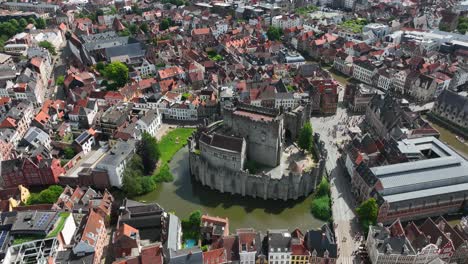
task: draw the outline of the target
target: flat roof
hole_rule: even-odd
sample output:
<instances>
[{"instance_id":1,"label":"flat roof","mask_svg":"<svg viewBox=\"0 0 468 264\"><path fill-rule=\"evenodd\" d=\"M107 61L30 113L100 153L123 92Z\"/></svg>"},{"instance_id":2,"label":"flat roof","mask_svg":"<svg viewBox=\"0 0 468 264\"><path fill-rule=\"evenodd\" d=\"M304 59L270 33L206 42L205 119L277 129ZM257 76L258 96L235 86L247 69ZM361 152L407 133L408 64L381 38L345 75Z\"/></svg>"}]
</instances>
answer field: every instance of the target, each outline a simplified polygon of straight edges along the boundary
<instances>
[{"instance_id":1,"label":"flat roof","mask_svg":"<svg viewBox=\"0 0 468 264\"><path fill-rule=\"evenodd\" d=\"M420 198L422 198L440 195L458 192L462 192L468 190L468 183L464 183L462 184L452 185L429 189L419 190L416 191L384 196L384 199L390 203Z\"/></svg>"},{"instance_id":2,"label":"flat roof","mask_svg":"<svg viewBox=\"0 0 468 264\"><path fill-rule=\"evenodd\" d=\"M273 121L274 119L273 117L266 115L263 114L250 112L242 110L238 110L234 111L234 114L237 115L250 118L251 120L258 121Z\"/></svg>"},{"instance_id":3,"label":"flat roof","mask_svg":"<svg viewBox=\"0 0 468 264\"><path fill-rule=\"evenodd\" d=\"M462 157L443 143L434 137L422 137L424 138L408 139L398 142L398 146L402 153L411 154L420 154L425 157L423 152L430 151L438 157L383 166L369 168L380 181L383 187L380 193L386 200L399 201L405 198L411 199L419 197L432 196L439 193L442 194L441 190L445 190L446 193L453 188L455 190L464 187L468 190L468 162Z\"/></svg>"}]
</instances>

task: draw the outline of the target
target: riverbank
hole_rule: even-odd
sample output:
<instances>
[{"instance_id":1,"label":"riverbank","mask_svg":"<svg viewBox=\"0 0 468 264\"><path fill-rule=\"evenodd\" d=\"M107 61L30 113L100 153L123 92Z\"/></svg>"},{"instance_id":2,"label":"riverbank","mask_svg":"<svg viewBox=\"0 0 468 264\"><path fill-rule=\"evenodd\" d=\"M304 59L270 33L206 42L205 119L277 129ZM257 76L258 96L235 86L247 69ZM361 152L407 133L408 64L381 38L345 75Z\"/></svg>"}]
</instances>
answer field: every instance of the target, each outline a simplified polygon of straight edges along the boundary
<instances>
[{"instance_id":1,"label":"riverbank","mask_svg":"<svg viewBox=\"0 0 468 264\"><path fill-rule=\"evenodd\" d=\"M440 138L439 139L443 142L444 142L453 148L458 152L464 156L466 158L468 158L468 145L464 143L459 141L456 137L457 135L449 130L440 125L430 121L428 119L426 116L424 116L425 120L429 122L431 126L435 128L440 134Z\"/></svg>"},{"instance_id":2,"label":"riverbank","mask_svg":"<svg viewBox=\"0 0 468 264\"><path fill-rule=\"evenodd\" d=\"M298 228L305 230L319 228L324 222L313 217L310 210L310 206L312 201L312 196L293 201L264 200L245 197L218 192L202 185L191 178L189 171L188 156L188 152L187 148L182 148L173 157L169 164L171 171L174 176L173 182L159 184L155 191L133 199L143 202L155 202L159 204L168 211L174 212L181 218L187 218L192 211L200 210L204 213L212 216L229 217L231 232L234 232L236 228L251 227L265 232L267 229L288 228L291 230Z\"/></svg>"}]
</instances>

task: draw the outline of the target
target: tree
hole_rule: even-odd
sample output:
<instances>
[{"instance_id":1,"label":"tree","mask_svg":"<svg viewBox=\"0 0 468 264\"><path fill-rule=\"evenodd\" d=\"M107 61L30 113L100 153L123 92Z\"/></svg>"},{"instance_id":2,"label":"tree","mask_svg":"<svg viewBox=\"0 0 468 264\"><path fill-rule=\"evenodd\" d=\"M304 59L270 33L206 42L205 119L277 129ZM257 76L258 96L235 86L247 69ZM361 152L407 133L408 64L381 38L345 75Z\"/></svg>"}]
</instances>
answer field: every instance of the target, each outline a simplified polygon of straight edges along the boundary
<instances>
[{"instance_id":1,"label":"tree","mask_svg":"<svg viewBox=\"0 0 468 264\"><path fill-rule=\"evenodd\" d=\"M156 163L158 162L160 155L160 153L157 141L155 138L146 132L142 133L142 138L139 144L138 148L138 152L142 159L143 168L143 172L147 175L152 173L156 167Z\"/></svg>"},{"instance_id":2,"label":"tree","mask_svg":"<svg viewBox=\"0 0 468 264\"><path fill-rule=\"evenodd\" d=\"M130 174L132 173L125 171L128 173L124 173L122 186L122 190L130 197L133 197L143 193L143 189L141 183L141 181L139 177L133 177L135 176Z\"/></svg>"},{"instance_id":3,"label":"tree","mask_svg":"<svg viewBox=\"0 0 468 264\"><path fill-rule=\"evenodd\" d=\"M281 36L283 33L281 28L277 28L277 27L270 26L268 30L267 31L267 35L268 39L273 41L278 40L279 40Z\"/></svg>"},{"instance_id":4,"label":"tree","mask_svg":"<svg viewBox=\"0 0 468 264\"><path fill-rule=\"evenodd\" d=\"M127 83L129 79L129 74L128 76L129 71L127 66L124 64L120 62L113 62L105 66L104 72L104 76L110 80L112 80L118 87L122 87Z\"/></svg>"},{"instance_id":5,"label":"tree","mask_svg":"<svg viewBox=\"0 0 468 264\"><path fill-rule=\"evenodd\" d=\"M148 193L152 191L156 188L156 184L153 179L149 176L143 176L143 169L142 158L136 153L128 163L123 173L123 179L122 190L130 197L132 197Z\"/></svg>"},{"instance_id":6,"label":"tree","mask_svg":"<svg viewBox=\"0 0 468 264\"><path fill-rule=\"evenodd\" d=\"M33 17L31 17L28 19L28 23L31 24L36 25L37 22L36 21Z\"/></svg>"},{"instance_id":7,"label":"tree","mask_svg":"<svg viewBox=\"0 0 468 264\"><path fill-rule=\"evenodd\" d=\"M169 166L166 162L158 171L156 175L154 176L154 180L156 183L163 182L169 182L173 181L174 178L170 170Z\"/></svg>"},{"instance_id":8,"label":"tree","mask_svg":"<svg viewBox=\"0 0 468 264\"><path fill-rule=\"evenodd\" d=\"M462 34L465 34L468 30L468 17L460 16L458 20L457 30Z\"/></svg>"},{"instance_id":9,"label":"tree","mask_svg":"<svg viewBox=\"0 0 468 264\"><path fill-rule=\"evenodd\" d=\"M136 34L138 30L138 26L136 24L132 24L129 26L129 30L132 35L135 35Z\"/></svg>"},{"instance_id":10,"label":"tree","mask_svg":"<svg viewBox=\"0 0 468 264\"><path fill-rule=\"evenodd\" d=\"M299 132L298 141L298 146L304 151L311 150L313 142L312 136L313 134L312 128L310 122L306 122Z\"/></svg>"},{"instance_id":11,"label":"tree","mask_svg":"<svg viewBox=\"0 0 468 264\"><path fill-rule=\"evenodd\" d=\"M328 221L331 217L331 214L330 197L327 195L324 196L316 197L315 196L312 202L311 209L311 211L314 216L315 217L324 221Z\"/></svg>"},{"instance_id":12,"label":"tree","mask_svg":"<svg viewBox=\"0 0 468 264\"><path fill-rule=\"evenodd\" d=\"M20 26L19 22L17 21L19 20L14 19L10 19L9 21L15 28L19 28Z\"/></svg>"},{"instance_id":13,"label":"tree","mask_svg":"<svg viewBox=\"0 0 468 264\"><path fill-rule=\"evenodd\" d=\"M330 196L330 185L326 177L322 177L322 179L320 183L317 188L316 195L317 196L326 196L324 195Z\"/></svg>"},{"instance_id":14,"label":"tree","mask_svg":"<svg viewBox=\"0 0 468 264\"><path fill-rule=\"evenodd\" d=\"M19 21L19 23L20 27L24 29L28 24L28 22L25 18L21 18Z\"/></svg>"},{"instance_id":15,"label":"tree","mask_svg":"<svg viewBox=\"0 0 468 264\"><path fill-rule=\"evenodd\" d=\"M64 189L60 186L56 185L52 185L47 188L47 189L43 190L39 193L32 193L30 197L28 199L26 203L26 204L30 205L35 204L52 204L56 202L58 198L62 193Z\"/></svg>"},{"instance_id":16,"label":"tree","mask_svg":"<svg viewBox=\"0 0 468 264\"><path fill-rule=\"evenodd\" d=\"M377 201L373 198L369 198L369 199L361 203L361 204L357 209L356 207L356 212L361 222L361 224L366 232L368 231L369 224L370 225L375 225L377 221L378 211L378 206Z\"/></svg>"},{"instance_id":17,"label":"tree","mask_svg":"<svg viewBox=\"0 0 468 264\"><path fill-rule=\"evenodd\" d=\"M4 35L8 37L9 38L15 34L16 34L17 30L17 29L12 23L8 22L2 22L4 23L0 23L0 35Z\"/></svg>"},{"instance_id":18,"label":"tree","mask_svg":"<svg viewBox=\"0 0 468 264\"><path fill-rule=\"evenodd\" d=\"M38 18L36 21L36 28L39 29L45 29L47 25L45 19L43 18Z\"/></svg>"},{"instance_id":19,"label":"tree","mask_svg":"<svg viewBox=\"0 0 468 264\"><path fill-rule=\"evenodd\" d=\"M141 180L142 192L144 193L148 193L156 189L156 184L153 179L149 176L141 176Z\"/></svg>"},{"instance_id":20,"label":"tree","mask_svg":"<svg viewBox=\"0 0 468 264\"><path fill-rule=\"evenodd\" d=\"M56 55L57 54L54 46L48 41L40 41L38 45L43 48L47 49L52 55Z\"/></svg>"},{"instance_id":21,"label":"tree","mask_svg":"<svg viewBox=\"0 0 468 264\"><path fill-rule=\"evenodd\" d=\"M193 226L199 227L201 224L201 218L202 214L200 210L195 210L197 211L194 211L190 214L189 219L190 224Z\"/></svg>"},{"instance_id":22,"label":"tree","mask_svg":"<svg viewBox=\"0 0 468 264\"><path fill-rule=\"evenodd\" d=\"M110 14L113 15L117 14L117 10L115 6L110 6Z\"/></svg>"},{"instance_id":23,"label":"tree","mask_svg":"<svg viewBox=\"0 0 468 264\"><path fill-rule=\"evenodd\" d=\"M65 75L61 75L56 78L56 82L55 82L57 86L60 86L64 84L65 77L63 76Z\"/></svg>"},{"instance_id":24,"label":"tree","mask_svg":"<svg viewBox=\"0 0 468 264\"><path fill-rule=\"evenodd\" d=\"M66 147L64 150L64 155L66 159L71 159L75 156L75 152L73 148L71 147Z\"/></svg>"},{"instance_id":25,"label":"tree","mask_svg":"<svg viewBox=\"0 0 468 264\"><path fill-rule=\"evenodd\" d=\"M144 32L144 33L148 33L149 29L148 24L145 22L143 22L140 26L140 30Z\"/></svg>"},{"instance_id":26,"label":"tree","mask_svg":"<svg viewBox=\"0 0 468 264\"><path fill-rule=\"evenodd\" d=\"M171 26L173 25L172 19L168 18L166 18L162 20L159 26L159 28L161 31L166 30Z\"/></svg>"}]
</instances>

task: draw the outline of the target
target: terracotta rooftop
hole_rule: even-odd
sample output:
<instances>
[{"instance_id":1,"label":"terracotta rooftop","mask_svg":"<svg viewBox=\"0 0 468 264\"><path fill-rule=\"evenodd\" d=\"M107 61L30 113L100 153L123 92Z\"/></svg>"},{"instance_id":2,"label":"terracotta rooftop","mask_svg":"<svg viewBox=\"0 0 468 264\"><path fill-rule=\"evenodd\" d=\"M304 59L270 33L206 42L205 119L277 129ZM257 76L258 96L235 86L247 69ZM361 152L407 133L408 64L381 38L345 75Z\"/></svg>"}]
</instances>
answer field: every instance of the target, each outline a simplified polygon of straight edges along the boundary
<instances>
[{"instance_id":1,"label":"terracotta rooftop","mask_svg":"<svg viewBox=\"0 0 468 264\"><path fill-rule=\"evenodd\" d=\"M205 252L203 252L203 263L205 264L226 263L227 261L226 250L223 248L218 248L220 249L216 249Z\"/></svg>"}]
</instances>

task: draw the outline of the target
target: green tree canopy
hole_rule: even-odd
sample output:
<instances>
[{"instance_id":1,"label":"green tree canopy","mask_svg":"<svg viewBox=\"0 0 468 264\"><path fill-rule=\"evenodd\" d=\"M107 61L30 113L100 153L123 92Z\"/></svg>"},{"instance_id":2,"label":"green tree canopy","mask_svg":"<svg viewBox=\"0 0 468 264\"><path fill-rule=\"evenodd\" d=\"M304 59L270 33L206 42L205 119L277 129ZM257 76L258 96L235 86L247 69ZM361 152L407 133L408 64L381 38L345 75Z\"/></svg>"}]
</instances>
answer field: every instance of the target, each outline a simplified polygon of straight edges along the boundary
<instances>
[{"instance_id":1,"label":"green tree canopy","mask_svg":"<svg viewBox=\"0 0 468 264\"><path fill-rule=\"evenodd\" d=\"M162 20L159 26L160 31L161 30L165 30L169 28L169 27L173 25L173 23L172 19L168 18L166 18Z\"/></svg>"},{"instance_id":2,"label":"green tree canopy","mask_svg":"<svg viewBox=\"0 0 468 264\"><path fill-rule=\"evenodd\" d=\"M141 195L152 191L156 188L156 184L153 179L149 176L143 176L143 169L142 158L136 153L128 163L126 168L123 173L123 183L122 190L130 197Z\"/></svg>"},{"instance_id":3,"label":"green tree canopy","mask_svg":"<svg viewBox=\"0 0 468 264\"><path fill-rule=\"evenodd\" d=\"M330 185L326 177L322 177L322 179L320 183L317 188L316 195L319 196L323 196L327 195L330 196Z\"/></svg>"},{"instance_id":4,"label":"green tree canopy","mask_svg":"<svg viewBox=\"0 0 468 264\"><path fill-rule=\"evenodd\" d=\"M118 87L122 87L128 82L129 78L129 71L128 67L124 64L120 62L113 62L105 66L104 72L103 72L105 77L114 82Z\"/></svg>"},{"instance_id":5,"label":"green tree canopy","mask_svg":"<svg viewBox=\"0 0 468 264\"><path fill-rule=\"evenodd\" d=\"M297 144L298 143L299 148L300 148L305 151L311 150L311 149L313 145L313 137L312 139L313 133L312 128L310 122L306 122L299 132L298 140Z\"/></svg>"},{"instance_id":6,"label":"green tree canopy","mask_svg":"<svg viewBox=\"0 0 468 264\"><path fill-rule=\"evenodd\" d=\"M462 34L465 34L468 30L468 17L464 16L460 16L458 20L457 30Z\"/></svg>"},{"instance_id":7,"label":"green tree canopy","mask_svg":"<svg viewBox=\"0 0 468 264\"><path fill-rule=\"evenodd\" d=\"M356 212L360 220L362 225L366 232L368 231L369 224L370 225L375 225L377 221L378 211L378 206L377 201L373 198L369 198L369 199L361 203L361 204L357 209L356 207Z\"/></svg>"},{"instance_id":8,"label":"green tree canopy","mask_svg":"<svg viewBox=\"0 0 468 264\"><path fill-rule=\"evenodd\" d=\"M25 28L28 24L28 22L25 18L21 18L19 21L19 25L21 28Z\"/></svg>"},{"instance_id":9,"label":"green tree canopy","mask_svg":"<svg viewBox=\"0 0 468 264\"><path fill-rule=\"evenodd\" d=\"M131 34L133 35L137 34L138 30L138 26L135 24L130 24L130 26L128 27Z\"/></svg>"},{"instance_id":10,"label":"green tree canopy","mask_svg":"<svg viewBox=\"0 0 468 264\"><path fill-rule=\"evenodd\" d=\"M63 150L65 158L67 159L71 159L75 156L75 152L73 148L71 147L67 147Z\"/></svg>"},{"instance_id":11,"label":"green tree canopy","mask_svg":"<svg viewBox=\"0 0 468 264\"><path fill-rule=\"evenodd\" d=\"M148 33L149 31L149 27L147 23L145 22L143 22L140 26L140 30L144 32L144 33Z\"/></svg>"},{"instance_id":12,"label":"green tree canopy","mask_svg":"<svg viewBox=\"0 0 468 264\"><path fill-rule=\"evenodd\" d=\"M19 20L14 19L10 19L9 21L15 28L19 28L20 26L19 22L17 21Z\"/></svg>"},{"instance_id":13,"label":"green tree canopy","mask_svg":"<svg viewBox=\"0 0 468 264\"><path fill-rule=\"evenodd\" d=\"M43 190L39 193L32 193L30 197L28 198L27 203L28 205L37 204L52 204L56 202L58 198L64 190L63 187L57 185L53 185L46 188L48 189Z\"/></svg>"},{"instance_id":14,"label":"green tree canopy","mask_svg":"<svg viewBox=\"0 0 468 264\"><path fill-rule=\"evenodd\" d=\"M28 20L28 23L31 24L36 25L36 20L32 17L31 16Z\"/></svg>"},{"instance_id":15,"label":"green tree canopy","mask_svg":"<svg viewBox=\"0 0 468 264\"><path fill-rule=\"evenodd\" d=\"M146 175L151 174L154 170L159 159L160 155L160 153L157 141L154 137L149 134L145 132L142 134L142 138L139 143L138 150L139 155L142 157L143 171Z\"/></svg>"},{"instance_id":16,"label":"green tree canopy","mask_svg":"<svg viewBox=\"0 0 468 264\"><path fill-rule=\"evenodd\" d=\"M268 39L273 41L278 40L279 40L283 33L281 28L270 26L268 30L267 31L267 35Z\"/></svg>"},{"instance_id":17,"label":"green tree canopy","mask_svg":"<svg viewBox=\"0 0 468 264\"><path fill-rule=\"evenodd\" d=\"M65 75L61 75L57 77L56 80L56 85L60 86L64 84L65 77L63 76Z\"/></svg>"},{"instance_id":18,"label":"green tree canopy","mask_svg":"<svg viewBox=\"0 0 468 264\"><path fill-rule=\"evenodd\" d=\"M36 28L39 29L45 29L47 25L45 19L43 18L38 18L36 21Z\"/></svg>"},{"instance_id":19,"label":"green tree canopy","mask_svg":"<svg viewBox=\"0 0 468 264\"><path fill-rule=\"evenodd\" d=\"M52 55L56 55L57 54L54 46L48 41L40 41L38 45L43 48L47 49Z\"/></svg>"}]
</instances>

